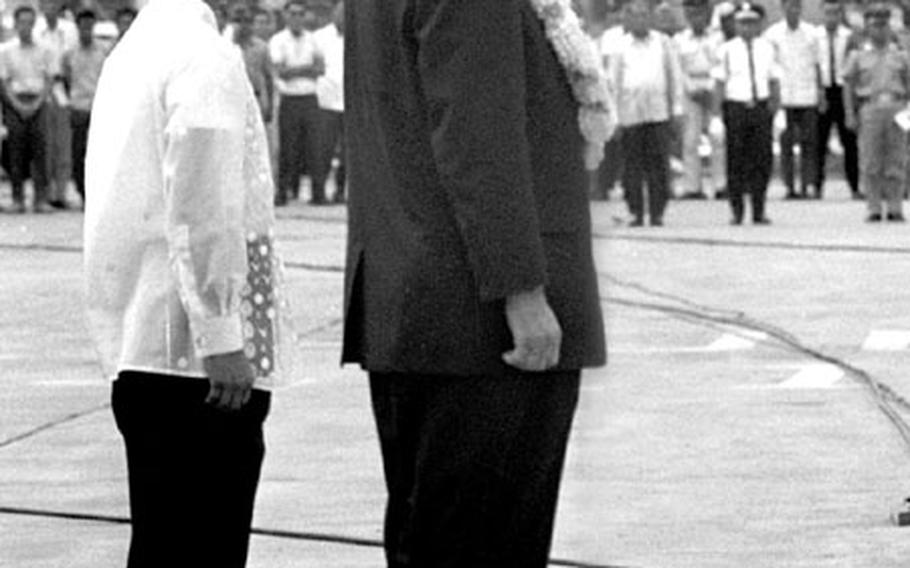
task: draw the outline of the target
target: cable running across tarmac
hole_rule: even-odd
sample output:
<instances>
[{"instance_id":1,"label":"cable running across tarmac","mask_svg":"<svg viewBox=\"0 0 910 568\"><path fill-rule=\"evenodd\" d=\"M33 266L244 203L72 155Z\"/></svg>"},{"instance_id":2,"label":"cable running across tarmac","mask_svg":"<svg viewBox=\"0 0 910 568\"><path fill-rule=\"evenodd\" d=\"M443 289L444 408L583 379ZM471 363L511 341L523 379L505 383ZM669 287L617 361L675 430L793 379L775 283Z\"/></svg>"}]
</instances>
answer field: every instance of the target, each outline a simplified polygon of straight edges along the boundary
<instances>
[{"instance_id":1,"label":"cable running across tarmac","mask_svg":"<svg viewBox=\"0 0 910 568\"><path fill-rule=\"evenodd\" d=\"M642 235L618 234L612 233L608 235L600 232L596 232L591 235L596 240L604 240L638 242L661 244L688 245L720 247L770 249L779 249L799 251L839 252L860 253L901 254L910 254L910 247L888 247L868 245L835 244L829 243L806 244L777 241L753 241L709 238L705 237L656 236Z\"/></svg>"},{"instance_id":2,"label":"cable running across tarmac","mask_svg":"<svg viewBox=\"0 0 910 568\"><path fill-rule=\"evenodd\" d=\"M354 537L335 534L269 529L252 527L251 534L258 536L312 542L320 542L348 546L354 546L374 548L383 548L383 542L379 540ZM122 525L127 525L131 523L129 517L110 515L81 513L29 508L11 507L0 506L0 515L8 515L57 519L70 521L93 522ZM613 565L595 564L563 559L551 559L548 565L569 568L632 568Z\"/></svg>"},{"instance_id":3,"label":"cable running across tarmac","mask_svg":"<svg viewBox=\"0 0 910 568\"><path fill-rule=\"evenodd\" d=\"M622 234L608 234L596 232L591 235L594 240L607 240L645 243L737 248L774 249L801 251L848 253L870 253L903 255L910 254L910 247L895 247L825 243L805 244L776 241L754 241L710 238L704 237L657 236ZM41 243L0 243L0 250L5 250L82 253L82 245L73 245ZM299 220L331 224L346 224L346 219L325 218L297 215L280 219ZM330 271L343 271L343 267L333 266ZM296 237L286 237L285 240L293 241L300 240ZM327 266L313 265L317 269L330 268ZM301 268L305 268L306 263L301 263Z\"/></svg>"},{"instance_id":4,"label":"cable running across tarmac","mask_svg":"<svg viewBox=\"0 0 910 568\"><path fill-rule=\"evenodd\" d=\"M601 297L602 301L623 306L660 312L698 325L711 324L738 327L745 330L761 332L785 347L815 359L838 367L857 382L865 387L872 396L880 410L892 423L905 443L905 448L910 454L910 425L901 414L901 410L910 414L910 402L895 392L890 386L877 380L864 370L838 358L806 345L793 335L780 328L749 317L743 313L704 306L690 302L686 299L664 293L634 282L628 282L601 272L600 277L606 278L615 285L630 288L653 297L684 303L689 307L683 307L660 303L637 301L617 296Z\"/></svg>"}]
</instances>

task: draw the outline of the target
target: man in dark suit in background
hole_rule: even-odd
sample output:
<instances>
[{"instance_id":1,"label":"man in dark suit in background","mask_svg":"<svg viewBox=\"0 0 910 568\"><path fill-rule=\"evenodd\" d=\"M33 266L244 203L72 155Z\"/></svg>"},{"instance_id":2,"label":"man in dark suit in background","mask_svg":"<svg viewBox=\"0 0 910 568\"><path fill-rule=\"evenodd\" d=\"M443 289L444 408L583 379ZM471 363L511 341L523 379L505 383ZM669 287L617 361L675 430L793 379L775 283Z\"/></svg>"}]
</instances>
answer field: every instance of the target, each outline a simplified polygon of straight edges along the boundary
<instances>
[{"instance_id":1,"label":"man in dark suit in background","mask_svg":"<svg viewBox=\"0 0 910 568\"><path fill-rule=\"evenodd\" d=\"M578 129L578 108L566 76L528 0L360 0L348 4L346 31L346 124L349 135L350 218L346 280L344 362L359 363L368 371L389 496L385 524L386 556L390 567L544 567L547 563L564 454L577 401L581 368L604 364L605 350L599 294L592 256L582 137Z\"/></svg>"}]
</instances>

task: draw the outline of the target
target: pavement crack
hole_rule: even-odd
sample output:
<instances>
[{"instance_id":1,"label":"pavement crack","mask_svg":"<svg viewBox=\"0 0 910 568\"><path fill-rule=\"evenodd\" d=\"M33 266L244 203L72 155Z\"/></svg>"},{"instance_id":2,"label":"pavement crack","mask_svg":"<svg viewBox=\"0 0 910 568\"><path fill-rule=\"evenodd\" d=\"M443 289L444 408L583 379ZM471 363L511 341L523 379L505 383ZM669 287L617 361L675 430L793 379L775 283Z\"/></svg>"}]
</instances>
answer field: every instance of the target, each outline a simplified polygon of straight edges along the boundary
<instances>
[{"instance_id":1,"label":"pavement crack","mask_svg":"<svg viewBox=\"0 0 910 568\"><path fill-rule=\"evenodd\" d=\"M276 538L335 544L339 545L380 548L384 545L381 540L348 536L337 534L284 530L252 527L250 532L254 535ZM8 506L0 506L0 515L8 515L57 519L73 521L102 523L123 525L132 523L129 517L117 515L87 513ZM572 568L631 568L633 567L591 563L561 559L551 559L548 565Z\"/></svg>"},{"instance_id":2,"label":"pavement crack","mask_svg":"<svg viewBox=\"0 0 910 568\"><path fill-rule=\"evenodd\" d=\"M110 408L110 403L107 402L100 405L68 414L62 417L47 422L21 433L0 441L0 450L31 438L41 433L52 429Z\"/></svg>"}]
</instances>

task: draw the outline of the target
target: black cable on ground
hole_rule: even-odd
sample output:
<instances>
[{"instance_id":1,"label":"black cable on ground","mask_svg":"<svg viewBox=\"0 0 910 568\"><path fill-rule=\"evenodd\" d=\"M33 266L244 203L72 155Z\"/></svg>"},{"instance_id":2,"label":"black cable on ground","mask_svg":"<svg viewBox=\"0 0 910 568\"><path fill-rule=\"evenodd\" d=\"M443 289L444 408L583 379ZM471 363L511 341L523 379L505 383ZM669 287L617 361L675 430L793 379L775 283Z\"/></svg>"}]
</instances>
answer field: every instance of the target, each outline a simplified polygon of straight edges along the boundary
<instances>
[{"instance_id":1,"label":"black cable on ground","mask_svg":"<svg viewBox=\"0 0 910 568\"><path fill-rule=\"evenodd\" d=\"M609 234L594 232L591 236L597 240L604 240L686 245L694 245L719 247L777 249L805 251L896 254L910 254L910 247L886 247L867 245L812 243L807 244L777 241L755 241L696 237L619 234L613 233Z\"/></svg>"},{"instance_id":2,"label":"black cable on ground","mask_svg":"<svg viewBox=\"0 0 910 568\"><path fill-rule=\"evenodd\" d=\"M854 380L864 386L872 396L878 407L894 426L905 443L905 449L910 453L910 424L901 415L897 407L910 411L910 402L899 395L889 386L874 379L869 373L842 360L805 345L789 332L775 326L748 317L744 314L715 308L705 308L686 300L687 304L699 306L695 308L675 306L659 303L636 301L616 296L602 297L602 301L634 308L656 311L691 322L737 327L762 333L786 347L815 359L838 367ZM639 284L625 282L601 273L601 276L611 278L613 282L662 299L676 298L668 294L651 289ZM725 312L735 315L719 315Z\"/></svg>"},{"instance_id":3,"label":"black cable on ground","mask_svg":"<svg viewBox=\"0 0 910 568\"><path fill-rule=\"evenodd\" d=\"M281 530L252 527L251 534L259 536L303 541L375 548L380 548L384 545L381 540L346 536L336 534ZM0 506L0 514L32 517L49 518L72 521L93 522L109 524L126 525L131 523L130 518L123 516L83 513L19 507L18 507ZM551 559L549 565L573 568L630 568L611 565L586 563L577 561L560 559Z\"/></svg>"},{"instance_id":4,"label":"black cable on ground","mask_svg":"<svg viewBox=\"0 0 910 568\"><path fill-rule=\"evenodd\" d=\"M46 422L27 431L10 437L0 441L0 449L22 441L32 437L40 433L87 416L97 413L110 407L110 403L107 402L100 405L76 412L71 413L57 419Z\"/></svg>"}]
</instances>

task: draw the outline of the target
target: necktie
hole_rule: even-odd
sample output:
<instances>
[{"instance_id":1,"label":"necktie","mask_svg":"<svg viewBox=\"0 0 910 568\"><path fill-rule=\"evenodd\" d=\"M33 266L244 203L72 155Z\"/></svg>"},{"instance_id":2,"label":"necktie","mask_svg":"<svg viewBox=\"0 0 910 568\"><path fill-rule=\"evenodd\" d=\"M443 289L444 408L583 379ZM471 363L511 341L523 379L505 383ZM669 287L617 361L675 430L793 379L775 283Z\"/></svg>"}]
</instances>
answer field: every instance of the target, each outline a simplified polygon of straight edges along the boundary
<instances>
[{"instance_id":1,"label":"necktie","mask_svg":"<svg viewBox=\"0 0 910 568\"><path fill-rule=\"evenodd\" d=\"M832 87L836 86L836 69L835 46L835 34L830 32L828 34L829 64L829 86Z\"/></svg>"},{"instance_id":2,"label":"necktie","mask_svg":"<svg viewBox=\"0 0 910 568\"><path fill-rule=\"evenodd\" d=\"M755 103L758 99L757 90L757 86L755 76L755 67L753 53L753 46L750 39L746 44L748 56L749 70L750 85L752 98L751 102Z\"/></svg>"}]
</instances>

